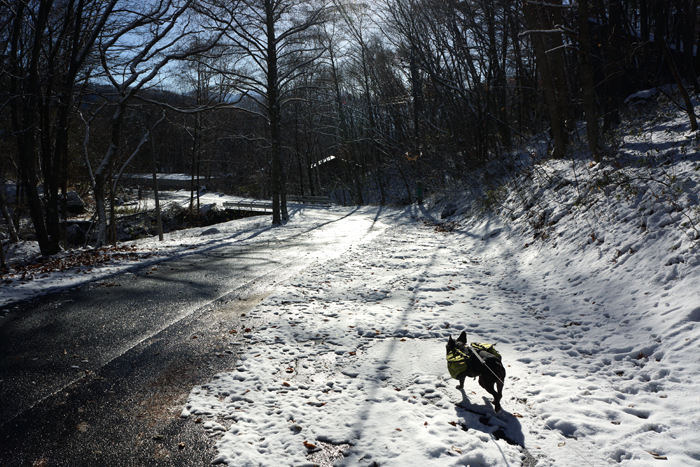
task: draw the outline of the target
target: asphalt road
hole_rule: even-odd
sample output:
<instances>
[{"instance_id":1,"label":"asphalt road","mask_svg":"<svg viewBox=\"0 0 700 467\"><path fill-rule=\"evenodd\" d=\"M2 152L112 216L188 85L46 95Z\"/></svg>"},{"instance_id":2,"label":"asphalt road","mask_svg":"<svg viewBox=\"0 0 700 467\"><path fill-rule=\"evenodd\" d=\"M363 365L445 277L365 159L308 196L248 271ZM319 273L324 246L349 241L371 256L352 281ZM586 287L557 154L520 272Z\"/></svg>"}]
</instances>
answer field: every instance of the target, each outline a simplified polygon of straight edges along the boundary
<instances>
[{"instance_id":1,"label":"asphalt road","mask_svg":"<svg viewBox=\"0 0 700 467\"><path fill-rule=\"evenodd\" d=\"M282 227L283 231L263 232L257 242L244 247L211 245L178 258L135 269L120 275L20 304L0 321L0 466L93 466L208 465L215 454L213 443L196 423L179 417L192 386L206 382L217 372L234 367L238 345L246 345L242 330L258 326L244 315L275 289L275 283L293 276L313 262L333 257L360 241L368 240L385 228L377 219L356 212L344 215L324 211L316 228Z\"/></svg>"}]
</instances>

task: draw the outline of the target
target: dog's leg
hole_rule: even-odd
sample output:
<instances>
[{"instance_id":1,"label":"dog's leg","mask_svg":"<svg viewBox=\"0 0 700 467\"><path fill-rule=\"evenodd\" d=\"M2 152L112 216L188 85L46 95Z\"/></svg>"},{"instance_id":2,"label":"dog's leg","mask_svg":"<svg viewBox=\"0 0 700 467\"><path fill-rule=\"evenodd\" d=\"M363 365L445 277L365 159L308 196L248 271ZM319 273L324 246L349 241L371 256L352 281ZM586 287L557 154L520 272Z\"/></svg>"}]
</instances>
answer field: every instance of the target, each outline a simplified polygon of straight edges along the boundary
<instances>
[{"instance_id":1,"label":"dog's leg","mask_svg":"<svg viewBox=\"0 0 700 467\"><path fill-rule=\"evenodd\" d=\"M459 385L456 386L456 389L463 389L464 385L464 383L465 377L461 377L460 379L459 377Z\"/></svg>"},{"instance_id":2,"label":"dog's leg","mask_svg":"<svg viewBox=\"0 0 700 467\"><path fill-rule=\"evenodd\" d=\"M494 401L495 411L498 412L502 409L501 408L500 402L502 398L503 383L499 381L496 382L497 393L494 397Z\"/></svg>"},{"instance_id":3,"label":"dog's leg","mask_svg":"<svg viewBox=\"0 0 700 467\"><path fill-rule=\"evenodd\" d=\"M494 397L494 407L496 412L499 412L501 409L500 401L502 397L502 384L490 375L482 374L479 378L479 382L480 386L486 390L490 394ZM498 391L494 390L494 385L500 388Z\"/></svg>"},{"instance_id":4,"label":"dog's leg","mask_svg":"<svg viewBox=\"0 0 700 467\"><path fill-rule=\"evenodd\" d=\"M498 397L498 401L496 406L497 408L497 412L501 410L500 401L502 398L502 394L505 378L506 380L506 373L505 368L501 365L499 365L496 370L496 374L497 374L499 379L496 381L496 385Z\"/></svg>"}]
</instances>

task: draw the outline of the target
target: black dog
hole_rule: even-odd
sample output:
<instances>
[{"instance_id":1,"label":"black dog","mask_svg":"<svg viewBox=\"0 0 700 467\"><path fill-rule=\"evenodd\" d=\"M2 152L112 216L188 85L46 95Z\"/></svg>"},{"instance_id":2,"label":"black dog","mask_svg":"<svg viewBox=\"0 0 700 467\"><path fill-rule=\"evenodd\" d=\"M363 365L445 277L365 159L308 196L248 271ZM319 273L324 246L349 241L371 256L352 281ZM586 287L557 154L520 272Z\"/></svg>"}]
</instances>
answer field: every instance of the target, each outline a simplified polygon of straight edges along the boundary
<instances>
[{"instance_id":1,"label":"black dog","mask_svg":"<svg viewBox=\"0 0 700 467\"><path fill-rule=\"evenodd\" d=\"M501 408L502 391L506 373L500 357L486 350L480 350L472 345L471 349L467 347L466 333L463 331L455 342L450 335L446 348L448 361L448 368L452 377L459 380L458 389L463 389L465 377L479 377L478 384L493 396L495 411L499 412ZM479 355L480 359L475 356L472 349Z\"/></svg>"}]
</instances>

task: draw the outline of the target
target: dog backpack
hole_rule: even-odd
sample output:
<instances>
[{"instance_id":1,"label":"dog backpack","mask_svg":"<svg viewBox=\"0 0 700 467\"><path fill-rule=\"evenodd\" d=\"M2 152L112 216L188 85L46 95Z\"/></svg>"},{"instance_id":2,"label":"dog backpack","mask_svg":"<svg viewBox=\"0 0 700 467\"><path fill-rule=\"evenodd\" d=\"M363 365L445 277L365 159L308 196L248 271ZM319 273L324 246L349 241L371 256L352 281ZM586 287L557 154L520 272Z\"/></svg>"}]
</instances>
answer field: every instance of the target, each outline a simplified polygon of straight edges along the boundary
<instances>
[{"instance_id":1,"label":"dog backpack","mask_svg":"<svg viewBox=\"0 0 700 467\"><path fill-rule=\"evenodd\" d=\"M448 370L450 374L453 379L458 379L459 375L467 371L468 367L468 363L470 359L470 355L466 355L462 349L455 348L447 353Z\"/></svg>"},{"instance_id":2,"label":"dog backpack","mask_svg":"<svg viewBox=\"0 0 700 467\"><path fill-rule=\"evenodd\" d=\"M501 357L500 353L496 350L494 345L489 343L477 343L473 342L469 344L473 347L478 351L479 351L483 350L488 352L500 359L501 359Z\"/></svg>"},{"instance_id":3,"label":"dog backpack","mask_svg":"<svg viewBox=\"0 0 700 467\"><path fill-rule=\"evenodd\" d=\"M453 379L457 379L466 372L466 377L475 377L480 375L479 366L481 365L469 350L456 347L447 353L448 371ZM493 344L487 343L479 343L474 342L469 343L476 352L483 350L488 352L495 356L500 360L501 356Z\"/></svg>"}]
</instances>

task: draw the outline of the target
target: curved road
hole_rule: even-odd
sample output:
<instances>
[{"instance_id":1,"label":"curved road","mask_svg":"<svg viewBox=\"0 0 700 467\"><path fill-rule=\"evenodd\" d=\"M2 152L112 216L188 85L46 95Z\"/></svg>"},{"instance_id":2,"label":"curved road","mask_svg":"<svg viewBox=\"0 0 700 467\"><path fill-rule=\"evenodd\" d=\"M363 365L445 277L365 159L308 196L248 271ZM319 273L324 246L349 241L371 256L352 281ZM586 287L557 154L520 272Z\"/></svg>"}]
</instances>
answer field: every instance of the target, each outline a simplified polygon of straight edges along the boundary
<instances>
[{"instance_id":1,"label":"curved road","mask_svg":"<svg viewBox=\"0 0 700 467\"><path fill-rule=\"evenodd\" d=\"M375 213L355 211L343 213L320 209L308 211L304 225L257 231L241 244L226 242L208 244L178 258L146 266L116 276L21 304L0 321L0 466L160 465L208 465L213 457L213 443L192 423L179 418L180 411L192 387L235 365L236 346L241 345L253 324L240 325L239 318L274 290L275 284L294 275L313 262L336 257L358 242L369 241L386 228Z\"/></svg>"}]
</instances>

